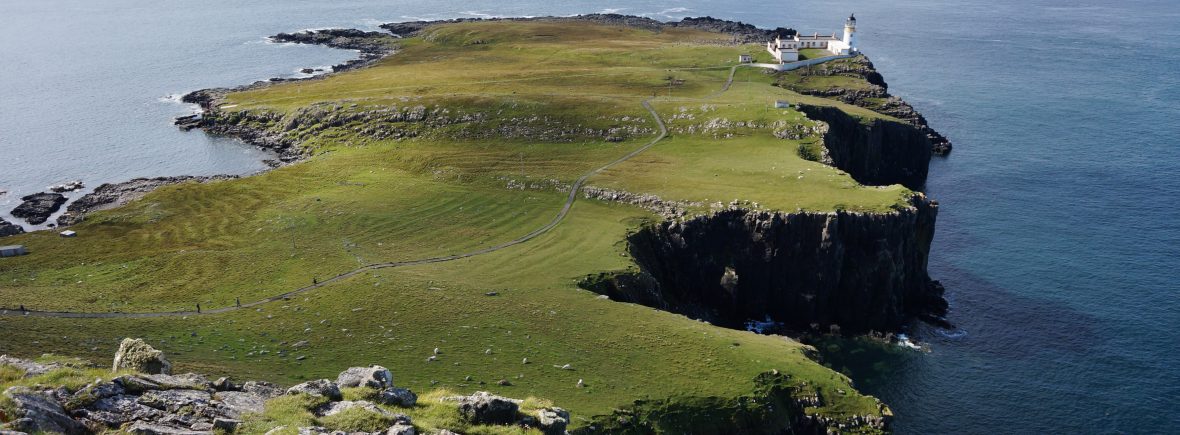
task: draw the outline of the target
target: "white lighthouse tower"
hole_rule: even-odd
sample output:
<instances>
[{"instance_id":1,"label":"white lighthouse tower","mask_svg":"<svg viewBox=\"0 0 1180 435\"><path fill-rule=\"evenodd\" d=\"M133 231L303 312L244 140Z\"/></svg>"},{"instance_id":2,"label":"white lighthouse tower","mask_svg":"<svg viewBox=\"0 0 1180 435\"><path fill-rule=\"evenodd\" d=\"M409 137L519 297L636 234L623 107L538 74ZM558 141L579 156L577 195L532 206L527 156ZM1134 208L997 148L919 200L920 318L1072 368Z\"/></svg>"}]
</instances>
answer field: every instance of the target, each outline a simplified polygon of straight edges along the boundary
<instances>
[{"instance_id":1,"label":"white lighthouse tower","mask_svg":"<svg viewBox=\"0 0 1180 435\"><path fill-rule=\"evenodd\" d=\"M844 26L843 41L847 48L849 55L858 51L855 35L856 21L854 14L850 14L846 21Z\"/></svg>"}]
</instances>

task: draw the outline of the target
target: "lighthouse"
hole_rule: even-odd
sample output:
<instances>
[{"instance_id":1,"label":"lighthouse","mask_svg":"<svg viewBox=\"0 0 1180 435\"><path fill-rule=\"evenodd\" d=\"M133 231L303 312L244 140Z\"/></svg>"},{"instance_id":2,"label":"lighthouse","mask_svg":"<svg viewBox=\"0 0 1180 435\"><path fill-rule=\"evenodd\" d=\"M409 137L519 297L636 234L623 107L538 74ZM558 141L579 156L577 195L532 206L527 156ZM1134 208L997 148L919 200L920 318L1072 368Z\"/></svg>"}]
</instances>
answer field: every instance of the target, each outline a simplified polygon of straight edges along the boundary
<instances>
[{"instance_id":1,"label":"lighthouse","mask_svg":"<svg viewBox=\"0 0 1180 435\"><path fill-rule=\"evenodd\" d=\"M845 22L844 26L843 41L848 50L849 54L857 52L858 50L856 43L855 34L856 20L854 14L850 14L850 15Z\"/></svg>"}]
</instances>

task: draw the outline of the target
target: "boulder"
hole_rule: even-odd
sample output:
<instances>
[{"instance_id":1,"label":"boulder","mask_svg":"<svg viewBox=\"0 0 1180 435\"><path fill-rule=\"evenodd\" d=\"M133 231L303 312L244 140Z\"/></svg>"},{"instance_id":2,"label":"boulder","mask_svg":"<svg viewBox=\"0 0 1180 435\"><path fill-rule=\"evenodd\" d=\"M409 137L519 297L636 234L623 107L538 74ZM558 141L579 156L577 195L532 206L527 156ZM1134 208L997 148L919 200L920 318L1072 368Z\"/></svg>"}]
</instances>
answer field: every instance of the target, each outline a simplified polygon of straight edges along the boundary
<instances>
[{"instance_id":1,"label":"boulder","mask_svg":"<svg viewBox=\"0 0 1180 435\"><path fill-rule=\"evenodd\" d=\"M216 418L213 423L213 428L218 429L224 432L228 433L232 433L236 431L241 422L242 421L234 419Z\"/></svg>"},{"instance_id":2,"label":"boulder","mask_svg":"<svg viewBox=\"0 0 1180 435\"><path fill-rule=\"evenodd\" d=\"M141 339L124 338L114 358L112 370L117 371L127 369L147 374L171 374L171 365L164 357L163 352L155 349Z\"/></svg>"},{"instance_id":3,"label":"boulder","mask_svg":"<svg viewBox=\"0 0 1180 435\"><path fill-rule=\"evenodd\" d=\"M342 395L336 383L326 379L320 379L306 382L296 385L286 390L286 394L308 394L314 396L328 397L331 400L337 401L342 399Z\"/></svg>"},{"instance_id":4,"label":"boulder","mask_svg":"<svg viewBox=\"0 0 1180 435\"><path fill-rule=\"evenodd\" d=\"M216 393L213 398L216 405L229 417L236 418L246 413L260 413L264 411L266 398L258 394L246 392L227 391Z\"/></svg>"},{"instance_id":5,"label":"boulder","mask_svg":"<svg viewBox=\"0 0 1180 435\"><path fill-rule=\"evenodd\" d=\"M259 381L246 381L241 387L241 391L261 396L264 400L274 398L282 395L286 392L282 388L272 383Z\"/></svg>"},{"instance_id":6,"label":"boulder","mask_svg":"<svg viewBox=\"0 0 1180 435\"><path fill-rule=\"evenodd\" d=\"M519 408L518 401L494 395L487 392L477 392L469 396L459 397L459 412L469 422L475 424L496 424L501 425L512 424L516 421Z\"/></svg>"},{"instance_id":7,"label":"boulder","mask_svg":"<svg viewBox=\"0 0 1180 435\"><path fill-rule=\"evenodd\" d=\"M380 389L389 388L393 388L393 380L391 372L384 367L378 365L374 365L369 367L352 367L339 374L336 382L339 387L346 388L365 386Z\"/></svg>"},{"instance_id":8,"label":"boulder","mask_svg":"<svg viewBox=\"0 0 1180 435\"><path fill-rule=\"evenodd\" d=\"M544 408L537 411L537 423L544 434L549 435L559 435L564 434L570 421L570 416L568 412L562 408L553 407L549 408Z\"/></svg>"},{"instance_id":9,"label":"boulder","mask_svg":"<svg viewBox=\"0 0 1180 435\"><path fill-rule=\"evenodd\" d=\"M383 404L394 406L409 408L415 406L418 398L416 394L409 390L404 388L390 388L379 392L378 401Z\"/></svg>"},{"instance_id":10,"label":"boulder","mask_svg":"<svg viewBox=\"0 0 1180 435\"><path fill-rule=\"evenodd\" d=\"M221 377L214 381L211 385L214 390L219 391L235 391L240 389L235 385L226 377Z\"/></svg>"},{"instance_id":11,"label":"boulder","mask_svg":"<svg viewBox=\"0 0 1180 435\"><path fill-rule=\"evenodd\" d=\"M10 427L14 430L31 433L83 434L87 432L86 428L80 423L72 419L60 405L47 395L22 387L11 387L3 393L12 403L14 410Z\"/></svg>"},{"instance_id":12,"label":"boulder","mask_svg":"<svg viewBox=\"0 0 1180 435\"><path fill-rule=\"evenodd\" d=\"M139 435L213 435L212 431L198 431L187 428L183 428L170 425L150 423L141 421L137 421L127 429L128 433Z\"/></svg>"}]
</instances>

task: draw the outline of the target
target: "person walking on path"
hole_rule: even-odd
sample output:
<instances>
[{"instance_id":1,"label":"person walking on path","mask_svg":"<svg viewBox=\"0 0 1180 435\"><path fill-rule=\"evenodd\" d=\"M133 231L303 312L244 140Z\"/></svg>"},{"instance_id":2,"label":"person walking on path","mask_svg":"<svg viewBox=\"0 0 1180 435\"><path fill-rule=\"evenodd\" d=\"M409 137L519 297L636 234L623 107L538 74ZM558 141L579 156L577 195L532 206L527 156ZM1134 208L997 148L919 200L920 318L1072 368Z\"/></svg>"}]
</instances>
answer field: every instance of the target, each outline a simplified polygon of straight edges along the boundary
<instances>
[{"instance_id":1,"label":"person walking on path","mask_svg":"<svg viewBox=\"0 0 1180 435\"><path fill-rule=\"evenodd\" d=\"M199 303L197 304L196 305L196 309L197 313L201 313L201 308Z\"/></svg>"}]
</instances>

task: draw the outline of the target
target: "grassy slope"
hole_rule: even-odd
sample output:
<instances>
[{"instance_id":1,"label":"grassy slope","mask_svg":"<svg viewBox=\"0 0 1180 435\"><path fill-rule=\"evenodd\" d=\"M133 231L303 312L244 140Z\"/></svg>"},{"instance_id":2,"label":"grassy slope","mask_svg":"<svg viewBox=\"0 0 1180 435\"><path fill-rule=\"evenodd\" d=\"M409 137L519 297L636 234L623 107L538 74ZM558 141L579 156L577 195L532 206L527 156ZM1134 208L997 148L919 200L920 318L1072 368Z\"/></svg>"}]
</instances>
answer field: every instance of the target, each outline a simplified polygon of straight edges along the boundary
<instances>
[{"instance_id":1,"label":"grassy slope","mask_svg":"<svg viewBox=\"0 0 1180 435\"><path fill-rule=\"evenodd\" d=\"M835 389L850 389L845 379L805 358L796 342L719 328L643 307L600 300L573 285L581 275L630 266L621 242L627 230L652 216L642 209L582 200L560 227L529 243L484 256L448 263L372 272L260 310L213 316L135 320L62 320L0 317L0 353L55 352L104 359L121 336L143 336L169 353L181 368L286 381L333 375L347 366L377 363L390 367L401 384L421 390L443 385L462 392L485 388L509 395L546 397L582 416L606 413L635 399L686 396L732 396L749 392L755 374L777 368L822 391L832 415L877 412L871 397L834 395ZM76 228L80 237L66 240L43 232L10 239L29 246L33 255L5 260L0 271L0 301L43 309L146 311L225 306L285 291L366 263L453 254L516 238L550 220L565 196L554 190L508 190L505 179L569 181L643 144L647 136L616 144L599 140L554 144L536 140L478 141L427 136L402 142L370 140L340 129L311 142L321 154L307 162L243 180L167 187L125 208L98 213ZM740 70L733 90L714 98L742 47L679 43L727 37L680 30L657 34L628 28L564 23L471 23L441 27L404 42L403 51L373 67L322 80L292 83L230 95L234 110L259 109L288 112L320 102L347 101L365 107L415 102L492 115L492 123L540 113L584 126L612 127L620 116L649 119L639 102L660 94L654 105L667 119L682 106L717 105L709 115L728 119L803 122L796 111L766 111L771 99L839 105L770 86L773 78L757 70ZM878 210L900 202L904 188L861 188L843 173L798 158L796 142L774 139L766 129L746 129L729 138L677 133L645 154L592 179L590 183L685 200L750 199L767 208L829 210L837 207ZM425 362L434 346L444 350L439 362ZM302 339L313 344L298 351L285 345ZM862 109L840 106L862 117L880 116ZM467 374L490 385L463 383ZM512 387L494 386L501 377L512 380ZM569 362L574 372L553 368ZM573 387L582 378L589 388Z\"/></svg>"}]
</instances>

